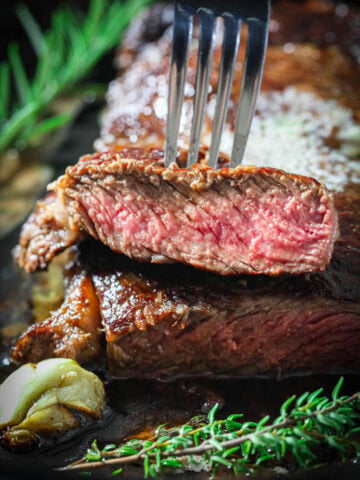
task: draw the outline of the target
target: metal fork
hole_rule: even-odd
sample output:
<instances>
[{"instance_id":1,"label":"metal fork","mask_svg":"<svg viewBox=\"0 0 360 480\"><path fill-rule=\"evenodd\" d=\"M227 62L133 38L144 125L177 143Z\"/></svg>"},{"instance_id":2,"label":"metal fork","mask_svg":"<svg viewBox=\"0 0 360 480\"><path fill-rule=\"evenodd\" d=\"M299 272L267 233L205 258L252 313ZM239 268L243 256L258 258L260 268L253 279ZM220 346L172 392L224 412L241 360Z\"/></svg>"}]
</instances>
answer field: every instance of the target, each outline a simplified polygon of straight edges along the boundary
<instances>
[{"instance_id":1,"label":"metal fork","mask_svg":"<svg viewBox=\"0 0 360 480\"><path fill-rule=\"evenodd\" d=\"M224 24L222 55L215 110L212 126L212 132L208 164L216 169L222 133L227 113L236 58L239 46L242 23L246 22L248 26L248 34L246 56L240 96L237 109L237 115L230 167L241 164L255 108L256 101L261 81L267 44L270 0L176 0L168 99L168 108L166 134L165 165L169 166L176 158L176 151L184 93L189 47L192 35L192 23L194 14L199 16L199 44L193 116L187 166L197 162L201 131L204 119L215 37L216 17L222 17Z\"/></svg>"}]
</instances>

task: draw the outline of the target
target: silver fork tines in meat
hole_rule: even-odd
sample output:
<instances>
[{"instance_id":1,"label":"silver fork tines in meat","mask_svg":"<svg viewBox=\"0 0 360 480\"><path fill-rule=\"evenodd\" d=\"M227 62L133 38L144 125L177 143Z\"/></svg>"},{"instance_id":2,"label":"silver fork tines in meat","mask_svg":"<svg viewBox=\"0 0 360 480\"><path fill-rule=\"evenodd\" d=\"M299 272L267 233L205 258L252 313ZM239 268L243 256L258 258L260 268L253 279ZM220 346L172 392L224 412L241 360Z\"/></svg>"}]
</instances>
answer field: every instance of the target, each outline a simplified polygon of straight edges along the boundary
<instances>
[{"instance_id":1,"label":"silver fork tines in meat","mask_svg":"<svg viewBox=\"0 0 360 480\"><path fill-rule=\"evenodd\" d=\"M187 166L197 162L202 127L204 119L215 37L216 17L223 17L224 28L221 65L218 85L215 112L212 124L212 131L209 155L209 165L216 168L222 132L226 118L234 71L240 40L240 33L243 23L247 23L248 35L245 62L240 96L237 109L237 114L231 160L231 168L241 163L244 153L261 81L267 43L270 0L176 0L175 5L175 13L169 86L165 162L166 166L175 161L188 60L189 45L191 40L193 16L197 15L199 19L199 44L193 117L190 138L190 145Z\"/></svg>"}]
</instances>

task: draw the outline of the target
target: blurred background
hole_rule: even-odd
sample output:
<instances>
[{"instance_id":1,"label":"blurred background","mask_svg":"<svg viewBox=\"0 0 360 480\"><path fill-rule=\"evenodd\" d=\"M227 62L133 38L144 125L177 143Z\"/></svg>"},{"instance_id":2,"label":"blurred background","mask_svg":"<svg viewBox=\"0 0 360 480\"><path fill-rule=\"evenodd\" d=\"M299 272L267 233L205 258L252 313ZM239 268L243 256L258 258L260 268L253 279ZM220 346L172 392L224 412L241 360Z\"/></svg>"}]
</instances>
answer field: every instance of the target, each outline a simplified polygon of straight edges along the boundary
<instances>
[{"instance_id":1,"label":"blurred background","mask_svg":"<svg viewBox=\"0 0 360 480\"><path fill-rule=\"evenodd\" d=\"M43 193L48 182L68 165L75 162L83 153L93 151L93 141L99 134L99 117L104 104L104 96L109 82L115 78L114 57L123 31L136 13L149 2L145 0L124 0L116 2L108 0L89 0L11 1L7 0L0 3L0 239L12 233L29 212L36 199Z\"/></svg>"},{"instance_id":2,"label":"blurred background","mask_svg":"<svg viewBox=\"0 0 360 480\"><path fill-rule=\"evenodd\" d=\"M51 20L51 14L59 7L66 5L77 8L83 12L87 11L89 4L89 0L38 0L34 1L28 0L5 0L0 3L0 61L7 59L7 48L10 42L16 42L20 44L22 59L27 70L31 74L34 68L36 57L27 35L16 13L16 8L19 4L23 4L27 6L43 31L49 30ZM114 48L111 52L107 53L98 66L92 74L99 81L109 82L114 76L116 71L111 69L113 57Z\"/></svg>"}]
</instances>

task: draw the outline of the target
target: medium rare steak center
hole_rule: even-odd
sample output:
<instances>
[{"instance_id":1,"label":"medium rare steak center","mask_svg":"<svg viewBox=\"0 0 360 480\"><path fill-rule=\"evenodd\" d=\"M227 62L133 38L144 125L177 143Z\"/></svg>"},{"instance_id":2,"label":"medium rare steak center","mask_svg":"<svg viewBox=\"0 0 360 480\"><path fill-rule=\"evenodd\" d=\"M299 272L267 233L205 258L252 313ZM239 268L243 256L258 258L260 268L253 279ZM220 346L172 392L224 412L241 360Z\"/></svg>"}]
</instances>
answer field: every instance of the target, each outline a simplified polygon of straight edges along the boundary
<instances>
[{"instance_id":1,"label":"medium rare steak center","mask_svg":"<svg viewBox=\"0 0 360 480\"><path fill-rule=\"evenodd\" d=\"M282 273L302 273L323 270L330 261L338 231L337 217L331 196L323 185L310 178L287 174L276 169L241 166L234 169L222 168L218 170L199 164L189 169L174 167L166 169L162 165L162 151L156 150L126 149L118 152L93 155L84 157L51 186L61 201L68 217L69 229L84 231L103 242L116 252L123 253L136 260L157 263L180 262L224 275L248 273L275 275Z\"/></svg>"}]
</instances>

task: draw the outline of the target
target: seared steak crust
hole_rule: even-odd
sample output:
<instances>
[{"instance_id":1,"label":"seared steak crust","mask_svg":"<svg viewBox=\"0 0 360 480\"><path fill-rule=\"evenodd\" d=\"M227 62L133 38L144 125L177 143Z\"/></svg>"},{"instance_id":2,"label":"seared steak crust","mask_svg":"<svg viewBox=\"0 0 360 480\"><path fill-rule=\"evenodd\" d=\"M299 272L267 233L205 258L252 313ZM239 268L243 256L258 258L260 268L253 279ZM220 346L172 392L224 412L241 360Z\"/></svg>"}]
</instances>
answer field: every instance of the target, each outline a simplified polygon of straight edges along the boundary
<instances>
[{"instance_id":1,"label":"seared steak crust","mask_svg":"<svg viewBox=\"0 0 360 480\"><path fill-rule=\"evenodd\" d=\"M158 263L181 262L224 275L265 273L272 276L287 272L296 274L324 270L332 256L334 242L337 236L337 217L331 196L323 185L310 178L289 174L275 169L240 166L234 169L224 168L215 170L205 165L198 164L189 169L173 166L167 169L162 166L162 150L125 149L121 151L85 156L51 186L62 200L68 212L71 223L103 242L113 250L140 261Z\"/></svg>"},{"instance_id":2,"label":"seared steak crust","mask_svg":"<svg viewBox=\"0 0 360 480\"><path fill-rule=\"evenodd\" d=\"M221 277L178 265L158 265L140 264L111 252L100 244L85 242L80 245L80 261L91 272L98 298L107 341L109 369L114 376L133 377L167 378L182 375L200 375L209 374L243 376L264 375L277 376L294 374L303 371L319 372L357 370L360 366L360 304L358 300L360 264L352 265L350 260L342 258L339 276L339 264L330 267L327 272L307 276L270 278L263 276Z\"/></svg>"},{"instance_id":3,"label":"seared steak crust","mask_svg":"<svg viewBox=\"0 0 360 480\"><path fill-rule=\"evenodd\" d=\"M61 357L74 359L81 363L85 363L99 355L101 348L100 342L101 334L101 320L98 301L91 278L84 269L74 268L68 274L65 299L60 308L52 313L50 318L30 326L19 339L11 354L11 359L17 363L36 362L53 357Z\"/></svg>"},{"instance_id":4,"label":"seared steak crust","mask_svg":"<svg viewBox=\"0 0 360 480\"><path fill-rule=\"evenodd\" d=\"M70 226L67 212L55 193L51 192L44 198L37 202L33 212L23 226L21 231L19 244L14 251L14 256L18 264L28 272L32 272L45 269L47 265L55 255L74 243L80 239L82 235L78 229Z\"/></svg>"}]
</instances>

